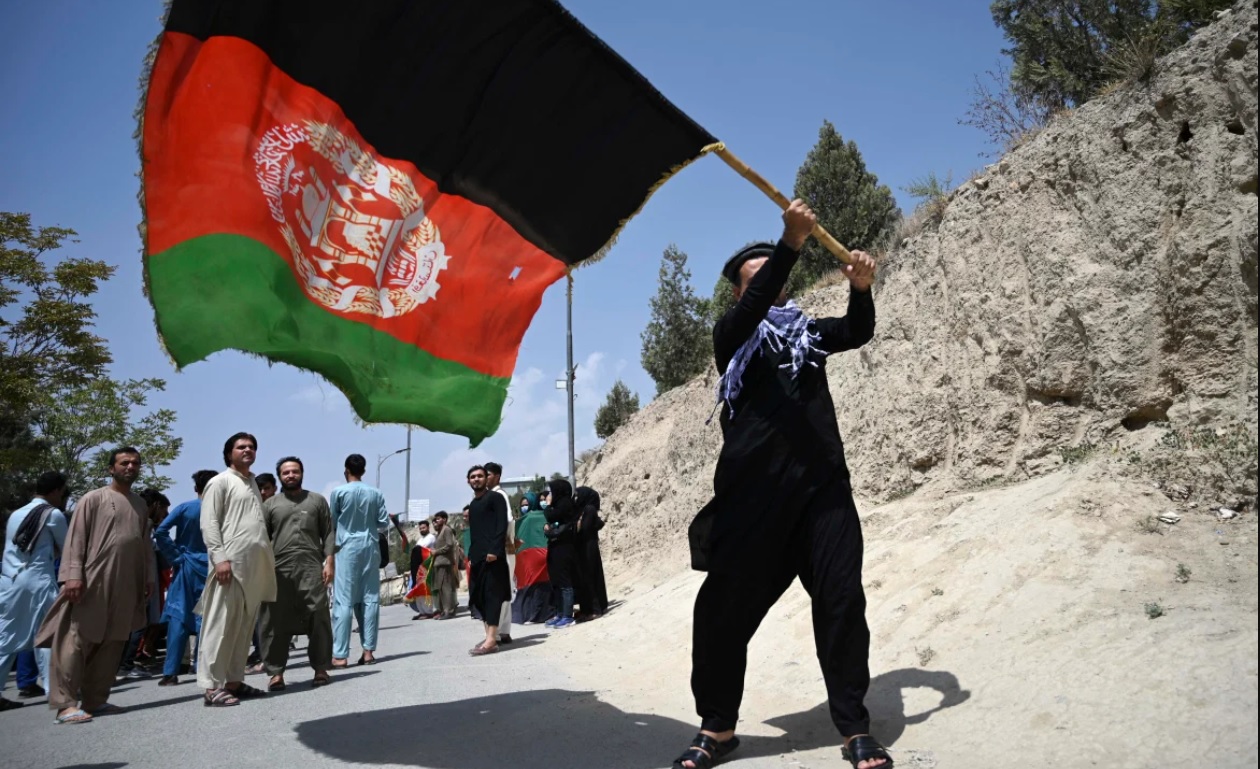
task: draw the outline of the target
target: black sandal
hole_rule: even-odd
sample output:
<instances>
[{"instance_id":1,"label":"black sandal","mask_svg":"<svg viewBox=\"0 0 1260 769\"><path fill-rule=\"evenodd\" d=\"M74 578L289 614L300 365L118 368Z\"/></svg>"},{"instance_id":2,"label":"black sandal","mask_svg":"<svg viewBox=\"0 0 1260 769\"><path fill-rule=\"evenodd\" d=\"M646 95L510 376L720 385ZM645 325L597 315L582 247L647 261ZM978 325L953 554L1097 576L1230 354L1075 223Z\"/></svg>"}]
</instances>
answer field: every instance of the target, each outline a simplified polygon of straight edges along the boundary
<instances>
[{"instance_id":1,"label":"black sandal","mask_svg":"<svg viewBox=\"0 0 1260 769\"><path fill-rule=\"evenodd\" d=\"M719 742L709 735L698 733L687 750L673 762L672 769L686 769L684 762L691 762L694 769L708 769L735 750L740 744L738 737L733 736L725 741Z\"/></svg>"},{"instance_id":2,"label":"black sandal","mask_svg":"<svg viewBox=\"0 0 1260 769\"><path fill-rule=\"evenodd\" d=\"M242 682L236 689L229 689L228 692L240 700L266 697L266 692Z\"/></svg>"},{"instance_id":3,"label":"black sandal","mask_svg":"<svg viewBox=\"0 0 1260 769\"><path fill-rule=\"evenodd\" d=\"M885 763L874 768L877 769L892 769L894 761L885 748L873 737L869 735L861 735L853 738L846 746L842 747L842 757L851 763L853 767L857 767L860 762L883 759Z\"/></svg>"}]
</instances>

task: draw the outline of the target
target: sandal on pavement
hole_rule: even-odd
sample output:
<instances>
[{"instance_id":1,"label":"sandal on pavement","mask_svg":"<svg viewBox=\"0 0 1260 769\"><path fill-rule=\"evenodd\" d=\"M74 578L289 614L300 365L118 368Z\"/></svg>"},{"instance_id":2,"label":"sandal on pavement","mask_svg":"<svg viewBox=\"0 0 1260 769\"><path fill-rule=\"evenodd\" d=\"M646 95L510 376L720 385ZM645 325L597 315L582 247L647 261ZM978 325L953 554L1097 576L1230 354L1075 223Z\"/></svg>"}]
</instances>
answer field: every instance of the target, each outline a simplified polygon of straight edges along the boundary
<instances>
[{"instance_id":1,"label":"sandal on pavement","mask_svg":"<svg viewBox=\"0 0 1260 769\"><path fill-rule=\"evenodd\" d=\"M262 690L244 683L241 683L238 687L228 691L234 696L241 700L254 698L265 697L267 693Z\"/></svg>"},{"instance_id":2,"label":"sandal on pavement","mask_svg":"<svg viewBox=\"0 0 1260 769\"><path fill-rule=\"evenodd\" d=\"M284 691L286 688L286 683L282 677L277 677L268 683L268 692L275 692Z\"/></svg>"},{"instance_id":3,"label":"sandal on pavement","mask_svg":"<svg viewBox=\"0 0 1260 769\"><path fill-rule=\"evenodd\" d=\"M869 735L861 735L852 738L842 749L842 757L856 767L862 762L883 759L885 763L877 766L873 769L892 769L894 761L885 748L873 737Z\"/></svg>"},{"instance_id":4,"label":"sandal on pavement","mask_svg":"<svg viewBox=\"0 0 1260 769\"><path fill-rule=\"evenodd\" d=\"M179 685L180 682L177 676L165 676L158 681L158 686L170 686Z\"/></svg>"},{"instance_id":5,"label":"sandal on pavement","mask_svg":"<svg viewBox=\"0 0 1260 769\"><path fill-rule=\"evenodd\" d=\"M240 700L226 689L216 689L205 692L204 703L205 707L228 707L235 706L240 704Z\"/></svg>"},{"instance_id":6,"label":"sandal on pavement","mask_svg":"<svg viewBox=\"0 0 1260 769\"><path fill-rule=\"evenodd\" d=\"M59 725L64 724L77 724L91 722L93 719L92 715L81 709L77 709L63 715L57 715L54 722Z\"/></svg>"},{"instance_id":7,"label":"sandal on pavement","mask_svg":"<svg viewBox=\"0 0 1260 769\"><path fill-rule=\"evenodd\" d=\"M317 672L314 677L311 685L316 688L328 685L331 681L330 677L327 672Z\"/></svg>"},{"instance_id":8,"label":"sandal on pavement","mask_svg":"<svg viewBox=\"0 0 1260 769\"><path fill-rule=\"evenodd\" d=\"M733 736L728 740L721 742L710 736L701 732L696 735L688 749L678 758L673 763L673 769L688 769L684 766L684 762L691 762L693 769L708 769L735 750L740 744L738 737Z\"/></svg>"},{"instance_id":9,"label":"sandal on pavement","mask_svg":"<svg viewBox=\"0 0 1260 769\"><path fill-rule=\"evenodd\" d=\"M481 646L476 647L468 652L472 656L482 656L499 652L499 646L496 645L491 647Z\"/></svg>"}]
</instances>

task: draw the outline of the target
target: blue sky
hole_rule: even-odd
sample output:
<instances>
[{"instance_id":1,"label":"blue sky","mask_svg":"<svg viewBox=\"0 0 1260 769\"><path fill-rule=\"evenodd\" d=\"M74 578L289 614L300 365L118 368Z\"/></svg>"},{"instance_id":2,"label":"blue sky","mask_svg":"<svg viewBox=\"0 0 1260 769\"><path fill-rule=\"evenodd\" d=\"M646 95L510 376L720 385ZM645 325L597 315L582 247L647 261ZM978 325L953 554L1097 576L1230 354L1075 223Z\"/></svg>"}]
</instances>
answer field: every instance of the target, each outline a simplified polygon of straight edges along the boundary
<instances>
[{"instance_id":1,"label":"blue sky","mask_svg":"<svg viewBox=\"0 0 1260 769\"><path fill-rule=\"evenodd\" d=\"M297 453L306 461L308 488L324 492L341 481L341 462L352 451L368 456L370 477L378 456L404 447L405 429L397 426L358 427L342 394L314 375L227 351L177 373L161 349L141 286L137 157L132 137L140 62L159 25L161 0L46 0L0 4L0 95L0 210L31 212L36 224L73 227L81 238L62 254L104 259L120 268L97 298L98 331L110 342L115 377L164 377L169 385L153 405L176 409L184 453L166 472L177 480L170 496L177 502L192 496L190 474L201 467L219 468L222 442L233 431L247 429L260 438L259 472L284 454ZM1003 42L984 1L880 3L820 0L783 5L742 0L635 1L569 0L567 7L678 105L786 193L825 119L858 145L870 170L894 190L903 209L913 206L902 188L930 171L962 178L983 164L984 136L957 122L967 108L973 78L998 62ZM574 305L578 451L596 445L592 415L618 376L647 403L655 387L639 364L640 342L663 248L674 242L687 253L696 290L709 294L725 256L750 239L776 237L781 227L775 206L715 158L704 158L665 185L625 230L607 259L577 272ZM499 460L509 476L562 471L566 463L565 397L553 385L564 369L564 282L553 285L523 342L501 431L473 451L459 436L414 433L411 497L431 499L432 509L462 507L468 495L463 472L473 461ZM403 510L405 454L384 463L381 484L393 511Z\"/></svg>"}]
</instances>

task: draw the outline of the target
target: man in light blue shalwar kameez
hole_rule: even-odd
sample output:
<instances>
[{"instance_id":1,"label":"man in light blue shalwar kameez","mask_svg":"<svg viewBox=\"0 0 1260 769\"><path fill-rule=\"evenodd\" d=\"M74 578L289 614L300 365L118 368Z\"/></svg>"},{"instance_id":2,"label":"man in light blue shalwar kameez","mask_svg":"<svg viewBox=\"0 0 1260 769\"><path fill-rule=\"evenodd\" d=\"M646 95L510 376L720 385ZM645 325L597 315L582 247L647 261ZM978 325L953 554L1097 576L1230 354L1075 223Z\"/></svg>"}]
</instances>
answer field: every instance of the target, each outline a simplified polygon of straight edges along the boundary
<instances>
[{"instance_id":1,"label":"man in light blue shalwar kameez","mask_svg":"<svg viewBox=\"0 0 1260 769\"><path fill-rule=\"evenodd\" d=\"M4 686L18 652L34 648L35 635L59 592L55 563L61 552L68 529L67 519L62 512L67 496L67 480L60 472L50 471L37 478L35 498L27 505L12 513L7 524L2 564L0 568L0 691ZM47 691L50 648L37 649L35 655L43 688ZM6 710L19 705L0 698L0 710ZM16 539L25 522L28 526L20 544Z\"/></svg>"},{"instance_id":2,"label":"man in light blue shalwar kameez","mask_svg":"<svg viewBox=\"0 0 1260 769\"><path fill-rule=\"evenodd\" d=\"M167 652L160 686L176 685L189 638L200 638L201 617L194 611L205 588L209 566L207 549L200 526L201 501L206 485L218 474L212 470L200 470L192 475L197 498L176 506L159 525L154 533L154 541L159 551L173 566L172 580L167 592L166 603L162 618L167 624ZM195 662L197 655L195 650L190 658Z\"/></svg>"},{"instance_id":3,"label":"man in light blue shalwar kameez","mask_svg":"<svg viewBox=\"0 0 1260 769\"><path fill-rule=\"evenodd\" d=\"M385 500L380 491L362 481L366 468L366 460L362 455L352 454L345 461L345 476L347 483L334 489L328 499L336 532L336 545L333 612L333 667L345 667L348 663L352 617L358 620L363 651L361 664L374 664L379 625L380 565L379 535L389 530L389 520Z\"/></svg>"}]
</instances>

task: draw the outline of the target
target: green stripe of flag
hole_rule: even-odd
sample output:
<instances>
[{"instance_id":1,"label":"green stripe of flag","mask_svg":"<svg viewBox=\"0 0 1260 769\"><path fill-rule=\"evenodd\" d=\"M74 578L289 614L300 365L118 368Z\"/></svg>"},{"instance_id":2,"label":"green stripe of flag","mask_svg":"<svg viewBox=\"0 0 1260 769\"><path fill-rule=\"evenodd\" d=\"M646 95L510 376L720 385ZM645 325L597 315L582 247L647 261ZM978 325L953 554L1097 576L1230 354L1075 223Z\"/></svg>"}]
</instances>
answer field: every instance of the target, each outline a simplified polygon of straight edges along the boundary
<instances>
[{"instance_id":1,"label":"green stripe of flag","mask_svg":"<svg viewBox=\"0 0 1260 769\"><path fill-rule=\"evenodd\" d=\"M286 261L261 242L238 234L217 234L191 239L147 258L147 283L156 311L158 329L175 363L181 367L202 360L218 350L233 349L263 355L322 375L344 392L359 416L368 422L404 422L422 408L426 429L467 436L474 446L496 431L510 379L491 376L440 358L366 325L333 315L306 298Z\"/></svg>"}]
</instances>

